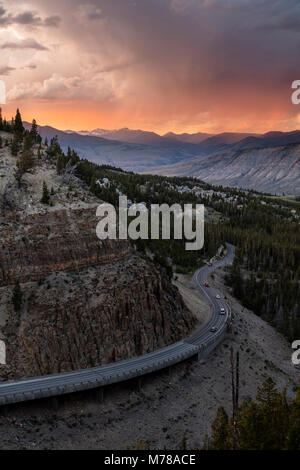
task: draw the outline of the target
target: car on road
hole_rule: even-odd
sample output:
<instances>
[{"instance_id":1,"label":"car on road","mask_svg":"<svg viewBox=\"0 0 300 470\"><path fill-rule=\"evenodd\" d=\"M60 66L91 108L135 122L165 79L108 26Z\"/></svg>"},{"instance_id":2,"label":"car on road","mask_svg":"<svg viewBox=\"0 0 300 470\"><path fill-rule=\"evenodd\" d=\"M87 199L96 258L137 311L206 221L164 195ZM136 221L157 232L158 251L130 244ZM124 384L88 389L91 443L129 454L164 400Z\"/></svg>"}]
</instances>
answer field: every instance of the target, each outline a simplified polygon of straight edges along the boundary
<instances>
[{"instance_id":1,"label":"car on road","mask_svg":"<svg viewBox=\"0 0 300 470\"><path fill-rule=\"evenodd\" d=\"M207 282L205 282L204 285L206 287L210 287L209 283Z\"/></svg>"},{"instance_id":2,"label":"car on road","mask_svg":"<svg viewBox=\"0 0 300 470\"><path fill-rule=\"evenodd\" d=\"M216 332L217 331L217 327L213 326L214 327L211 327L210 331L212 332Z\"/></svg>"},{"instance_id":3,"label":"car on road","mask_svg":"<svg viewBox=\"0 0 300 470\"><path fill-rule=\"evenodd\" d=\"M220 314L223 315L225 315L226 311L225 308L222 307L220 310Z\"/></svg>"},{"instance_id":4,"label":"car on road","mask_svg":"<svg viewBox=\"0 0 300 470\"><path fill-rule=\"evenodd\" d=\"M216 296L217 299L220 299L221 297L218 293Z\"/></svg>"}]
</instances>

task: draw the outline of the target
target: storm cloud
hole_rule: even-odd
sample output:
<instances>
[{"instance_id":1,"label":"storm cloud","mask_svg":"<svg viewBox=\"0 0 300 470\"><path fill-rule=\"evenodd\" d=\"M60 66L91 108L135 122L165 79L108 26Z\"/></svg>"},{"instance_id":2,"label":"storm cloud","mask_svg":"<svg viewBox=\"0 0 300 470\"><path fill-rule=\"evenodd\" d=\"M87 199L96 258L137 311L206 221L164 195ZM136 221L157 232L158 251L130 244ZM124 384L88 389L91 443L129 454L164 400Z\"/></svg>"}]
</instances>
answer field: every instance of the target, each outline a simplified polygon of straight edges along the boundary
<instances>
[{"instance_id":1,"label":"storm cloud","mask_svg":"<svg viewBox=\"0 0 300 470\"><path fill-rule=\"evenodd\" d=\"M4 6L0 4L0 26L7 26L16 24L17 25L42 26L46 26L57 27L60 22L60 17L57 15L48 16L43 19L40 16L39 17L35 11L25 10L19 13L15 14L8 12ZM16 2L11 2L10 5L12 5Z\"/></svg>"},{"instance_id":2,"label":"storm cloud","mask_svg":"<svg viewBox=\"0 0 300 470\"><path fill-rule=\"evenodd\" d=\"M0 76L7 75L9 75L14 69L15 71L15 68L7 66L2 66L4 67L0 67Z\"/></svg>"},{"instance_id":3,"label":"storm cloud","mask_svg":"<svg viewBox=\"0 0 300 470\"><path fill-rule=\"evenodd\" d=\"M21 2L2 2L0 9L0 27L13 26L23 42L34 39L41 48L36 47L36 57L28 56L28 62L37 64L36 69L27 68L26 81L18 77L18 71L12 71L13 80L8 85L8 97L15 101L32 98L32 106L44 117L47 111L50 120L54 101L60 113L59 124L74 115L65 127L142 127L163 132L169 130L215 132L225 130L263 131L276 128L286 130L298 127L299 111L290 101L292 81L300 78L298 59L300 40L300 3L296 0L94 0L85 2L81 0L32 0L29 12ZM6 40L1 47L16 43L16 40ZM10 63L1 66L17 67L10 57ZM75 113L80 110L82 121ZM52 33L48 26L56 27ZM51 100L47 109L47 99Z\"/></svg>"},{"instance_id":4,"label":"storm cloud","mask_svg":"<svg viewBox=\"0 0 300 470\"><path fill-rule=\"evenodd\" d=\"M28 39L21 40L14 42L5 42L5 43L1 45L1 49L28 49L43 50L47 50L47 48L36 41L35 39L27 38Z\"/></svg>"}]
</instances>

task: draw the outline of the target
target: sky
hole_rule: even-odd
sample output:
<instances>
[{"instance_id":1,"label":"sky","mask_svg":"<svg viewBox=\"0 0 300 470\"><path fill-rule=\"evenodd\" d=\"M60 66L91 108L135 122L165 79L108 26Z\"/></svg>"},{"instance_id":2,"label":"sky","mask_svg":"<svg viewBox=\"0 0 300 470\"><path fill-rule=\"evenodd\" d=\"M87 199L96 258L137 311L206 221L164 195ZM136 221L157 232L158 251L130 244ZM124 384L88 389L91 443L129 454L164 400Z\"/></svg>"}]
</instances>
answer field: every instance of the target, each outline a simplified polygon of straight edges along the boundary
<instances>
[{"instance_id":1,"label":"sky","mask_svg":"<svg viewBox=\"0 0 300 470\"><path fill-rule=\"evenodd\" d=\"M300 128L300 107L291 103L291 83L300 78L300 0L41 0L0 0L0 79L4 80L7 88L7 104L1 108L8 119L20 108L24 119L36 118L38 123L51 125L60 129L89 130L96 128L113 129L124 127L164 132L266 132L272 130L292 130Z\"/></svg>"}]
</instances>

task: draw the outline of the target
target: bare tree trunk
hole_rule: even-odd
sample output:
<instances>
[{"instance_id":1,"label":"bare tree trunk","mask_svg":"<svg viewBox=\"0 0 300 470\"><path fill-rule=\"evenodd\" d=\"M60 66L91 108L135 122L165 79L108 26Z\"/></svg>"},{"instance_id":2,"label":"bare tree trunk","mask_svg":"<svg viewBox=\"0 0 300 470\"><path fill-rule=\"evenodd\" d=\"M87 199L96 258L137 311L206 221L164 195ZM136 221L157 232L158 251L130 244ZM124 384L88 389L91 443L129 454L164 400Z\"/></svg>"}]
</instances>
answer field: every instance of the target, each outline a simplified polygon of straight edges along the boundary
<instances>
[{"instance_id":1,"label":"bare tree trunk","mask_svg":"<svg viewBox=\"0 0 300 470\"><path fill-rule=\"evenodd\" d=\"M236 397L235 393L235 389L234 370L234 359L233 352L233 348L231 345L230 356L231 369L232 393L232 417L234 422L235 414L235 399Z\"/></svg>"},{"instance_id":2,"label":"bare tree trunk","mask_svg":"<svg viewBox=\"0 0 300 470\"><path fill-rule=\"evenodd\" d=\"M236 400L235 398L236 411L238 411L239 403L239 351L237 351L236 356Z\"/></svg>"},{"instance_id":3,"label":"bare tree trunk","mask_svg":"<svg viewBox=\"0 0 300 470\"><path fill-rule=\"evenodd\" d=\"M234 366L234 357L233 348L231 345L230 357L231 367L232 389L232 412L233 434L233 449L237 451L238 445L237 420L238 407L239 395L239 352L237 352L236 359L236 369Z\"/></svg>"}]
</instances>

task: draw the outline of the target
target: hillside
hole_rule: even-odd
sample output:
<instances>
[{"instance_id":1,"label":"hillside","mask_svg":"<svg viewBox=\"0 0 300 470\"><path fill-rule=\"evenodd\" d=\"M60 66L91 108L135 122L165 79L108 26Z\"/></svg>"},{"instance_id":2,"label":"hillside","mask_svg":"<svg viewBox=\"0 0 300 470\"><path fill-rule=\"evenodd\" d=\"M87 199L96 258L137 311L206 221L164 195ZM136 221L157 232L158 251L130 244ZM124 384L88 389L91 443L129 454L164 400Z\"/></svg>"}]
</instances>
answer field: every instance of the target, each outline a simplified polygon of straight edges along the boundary
<instances>
[{"instance_id":1,"label":"hillside","mask_svg":"<svg viewBox=\"0 0 300 470\"><path fill-rule=\"evenodd\" d=\"M290 144L285 146L234 150L228 150L217 152L205 157L194 158L188 161L183 161L176 164L152 169L152 173L170 176L188 176L195 177L212 184L226 186L241 188L252 189L259 191L280 194L284 193L294 195L300 195L300 144Z\"/></svg>"},{"instance_id":2,"label":"hillside","mask_svg":"<svg viewBox=\"0 0 300 470\"><path fill-rule=\"evenodd\" d=\"M1 209L0 288L0 314L1 338L7 344L7 366L0 366L1 380L33 376L89 367L119 360L146 353L172 343L186 336L196 326L196 319L184 304L176 287L171 284L168 276L150 261L135 253L130 243L126 241L111 240L99 241L96 236L96 208L101 200L90 193L89 188L67 168L58 175L56 164L57 155L51 154L54 148L39 147L35 144L30 152L33 156L33 166L23 175L20 188L15 177L16 165L24 156L20 153L16 156L12 155L10 147L11 134L0 133L2 140L8 144L0 148L0 205ZM48 203L41 203L44 181L49 189Z\"/></svg>"}]
</instances>

